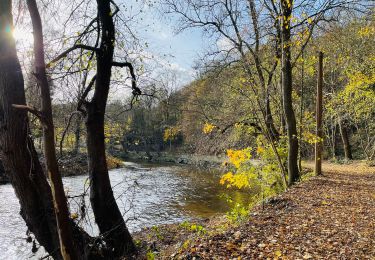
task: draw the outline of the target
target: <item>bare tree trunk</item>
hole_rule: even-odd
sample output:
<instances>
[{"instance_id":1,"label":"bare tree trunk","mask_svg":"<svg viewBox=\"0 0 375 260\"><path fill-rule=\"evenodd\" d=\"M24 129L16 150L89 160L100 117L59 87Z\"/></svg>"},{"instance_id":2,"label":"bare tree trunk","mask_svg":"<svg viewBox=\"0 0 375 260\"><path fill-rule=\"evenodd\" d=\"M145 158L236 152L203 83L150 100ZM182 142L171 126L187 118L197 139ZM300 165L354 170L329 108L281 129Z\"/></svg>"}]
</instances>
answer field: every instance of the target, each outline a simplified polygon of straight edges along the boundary
<instances>
[{"instance_id":1,"label":"bare tree trunk","mask_svg":"<svg viewBox=\"0 0 375 260\"><path fill-rule=\"evenodd\" d=\"M281 28L282 38L282 80L283 102L284 113L286 122L288 139L288 186L293 184L299 179L298 160L298 142L296 122L295 113L294 114L292 95L292 76L291 53L290 43L291 43L290 19L292 14L293 2L289 0L281 0L282 13L283 17Z\"/></svg>"},{"instance_id":2,"label":"bare tree trunk","mask_svg":"<svg viewBox=\"0 0 375 260\"><path fill-rule=\"evenodd\" d=\"M100 53L97 54L97 71L94 94L92 100L86 104L87 114L86 122L87 132L87 144L90 182L90 198L96 222L102 235L107 243L113 250L114 256L120 256L125 253L129 253L135 251L135 246L126 225L122 215L115 200L110 182L106 160L104 126L104 119L110 83L112 63L113 59L115 36L115 31L110 4L111 0L97 0L99 19L102 33L101 38Z\"/></svg>"},{"instance_id":3,"label":"bare tree trunk","mask_svg":"<svg viewBox=\"0 0 375 260\"><path fill-rule=\"evenodd\" d=\"M272 77L271 75L268 81L267 85L264 77L260 55L261 38L260 33L259 25L258 16L256 9L256 4L254 0L248 0L250 11L251 21L252 21L255 38L255 49L249 53L253 55L255 66L260 83L262 87L265 98L265 110L264 108L265 113L264 118L266 127L271 139L271 141L275 142L279 141L279 133L276 128L274 122L271 109L270 102L270 95L269 90ZM237 28L236 22L234 20L233 25ZM241 36L237 38L242 39Z\"/></svg>"},{"instance_id":4,"label":"bare tree trunk","mask_svg":"<svg viewBox=\"0 0 375 260\"><path fill-rule=\"evenodd\" d=\"M272 139L274 142L279 140L280 135L275 126L274 122L270 105L270 99L268 91L267 90L266 99L266 109L265 122Z\"/></svg>"},{"instance_id":5,"label":"bare tree trunk","mask_svg":"<svg viewBox=\"0 0 375 260\"><path fill-rule=\"evenodd\" d=\"M0 56L0 156L7 175L11 182L20 203L21 209L20 213L28 228L35 236L38 241L55 260L59 260L63 259L60 249L59 235L57 229L57 223L54 208L51 189L41 166L32 140L30 136L29 124L27 114L27 109L15 109L14 104L26 107L24 83L21 67L17 55L14 40L12 36L13 25L11 11L12 9L11 0L1 0L0 5ZM90 236L70 220L70 222L73 227L73 239L79 250L79 259L108 259L97 246Z\"/></svg>"},{"instance_id":6,"label":"bare tree trunk","mask_svg":"<svg viewBox=\"0 0 375 260\"><path fill-rule=\"evenodd\" d=\"M2 0L0 3L0 29L2 33L0 35L0 139L0 155L7 173L21 205L21 215L25 221L30 231L34 234L36 238L55 259L62 259L59 250L59 241L54 213L50 188L40 164L32 141L29 135L29 124L26 110L15 109L12 104L26 104L24 86L24 82L11 31L13 28L11 12L11 0Z\"/></svg>"},{"instance_id":7,"label":"bare tree trunk","mask_svg":"<svg viewBox=\"0 0 375 260\"><path fill-rule=\"evenodd\" d=\"M340 118L339 121L339 128L343 144L345 159L347 160L351 160L353 159L352 154L350 142L348 133L346 128L342 123Z\"/></svg>"},{"instance_id":8,"label":"bare tree trunk","mask_svg":"<svg viewBox=\"0 0 375 260\"><path fill-rule=\"evenodd\" d=\"M52 194L56 217L60 242L60 249L63 259L69 260L78 259L77 252L73 243L73 236L71 224L69 217L70 216L66 198L56 156L55 145L54 125L53 122L50 89L46 73L46 67L44 57L44 52L43 31L40 14L35 0L27 0L27 4L32 22L33 27L34 39L35 71L35 75L38 83L41 89L41 120L43 125L44 147L44 154L46 162L46 166L52 190Z\"/></svg>"},{"instance_id":9,"label":"bare tree trunk","mask_svg":"<svg viewBox=\"0 0 375 260\"><path fill-rule=\"evenodd\" d=\"M81 122L82 118L81 115L77 115L76 121L74 134L75 136L75 141L73 153L78 155L80 147L81 129Z\"/></svg>"},{"instance_id":10,"label":"bare tree trunk","mask_svg":"<svg viewBox=\"0 0 375 260\"><path fill-rule=\"evenodd\" d=\"M283 92L283 78L281 74L279 85L280 89L280 98L281 108L279 112L280 122L280 128L279 133L280 131L281 135L285 135L286 133L286 125L284 109Z\"/></svg>"}]
</instances>

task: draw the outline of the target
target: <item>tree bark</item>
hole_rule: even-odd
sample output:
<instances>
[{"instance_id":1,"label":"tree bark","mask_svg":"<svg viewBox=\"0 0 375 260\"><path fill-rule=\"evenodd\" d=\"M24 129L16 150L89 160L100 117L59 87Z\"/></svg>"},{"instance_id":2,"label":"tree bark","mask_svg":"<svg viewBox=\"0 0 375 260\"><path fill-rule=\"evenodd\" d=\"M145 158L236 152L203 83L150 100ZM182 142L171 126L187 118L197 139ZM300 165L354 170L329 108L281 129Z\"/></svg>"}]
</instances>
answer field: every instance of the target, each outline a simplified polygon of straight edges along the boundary
<instances>
[{"instance_id":1,"label":"tree bark","mask_svg":"<svg viewBox=\"0 0 375 260\"><path fill-rule=\"evenodd\" d=\"M283 107L285 118L287 130L288 140L288 160L287 164L288 172L288 184L289 186L295 183L299 179L298 160L298 151L299 147L298 143L296 121L295 115L293 107L292 92L292 75L291 52L291 33L290 20L292 13L293 5L293 1L289 0L281 0L282 17L283 16L281 27L282 45L282 80L283 102Z\"/></svg>"},{"instance_id":2,"label":"tree bark","mask_svg":"<svg viewBox=\"0 0 375 260\"><path fill-rule=\"evenodd\" d=\"M270 105L270 99L269 94L267 89L266 98L265 120L266 126L273 142L275 142L279 141L280 135L275 126Z\"/></svg>"},{"instance_id":3,"label":"tree bark","mask_svg":"<svg viewBox=\"0 0 375 260\"><path fill-rule=\"evenodd\" d=\"M77 250L75 249L71 224L69 217L70 216L66 197L63 186L62 180L57 161L55 147L55 140L53 119L52 112L52 106L50 88L47 77L44 52L43 29L40 14L35 0L27 0L27 5L29 10L33 28L34 38L35 77L41 90L41 120L43 125L44 151L47 172L52 190L53 201L57 222L61 253L64 260L71 260L78 259Z\"/></svg>"},{"instance_id":4,"label":"tree bark","mask_svg":"<svg viewBox=\"0 0 375 260\"><path fill-rule=\"evenodd\" d=\"M353 159L352 154L350 142L348 132L346 127L342 124L341 120L339 120L339 128L343 144L345 159L347 160L351 160Z\"/></svg>"},{"instance_id":5,"label":"tree bark","mask_svg":"<svg viewBox=\"0 0 375 260\"><path fill-rule=\"evenodd\" d=\"M0 3L0 74L0 155L9 178L19 200L21 208L21 215L25 221L28 228L35 236L41 245L56 259L62 259L59 249L59 241L53 208L51 191L38 159L33 142L29 135L29 124L26 110L15 109L12 104L26 104L24 86L24 82L22 72L16 51L15 44L12 34L13 25L11 11L11 0L2 0Z\"/></svg>"},{"instance_id":6,"label":"tree bark","mask_svg":"<svg viewBox=\"0 0 375 260\"><path fill-rule=\"evenodd\" d=\"M80 147L81 129L81 122L82 118L81 115L77 115L76 121L75 124L75 128L74 132L75 138L75 142L73 152L74 154L78 154L79 152Z\"/></svg>"},{"instance_id":7,"label":"tree bark","mask_svg":"<svg viewBox=\"0 0 375 260\"><path fill-rule=\"evenodd\" d=\"M254 33L255 37L255 49L249 53L253 55L255 66L261 87L265 97L265 110L264 108L265 113L264 118L266 127L271 139L271 141L275 142L279 141L279 133L276 128L274 122L271 109L270 102L270 93L269 93L272 76L270 74L267 85L264 77L261 59L260 50L261 42L261 38L258 19L259 18L256 9L256 4L254 0L248 0L249 5L250 9L250 14L253 26ZM234 21L234 25L236 24Z\"/></svg>"},{"instance_id":8,"label":"tree bark","mask_svg":"<svg viewBox=\"0 0 375 260\"><path fill-rule=\"evenodd\" d=\"M12 9L11 0L0 1L0 108L0 157L4 165L5 171L9 178L20 203L21 209L20 213L30 231L34 234L36 239L55 260L63 259L59 249L59 239L51 189L39 161L37 153L30 135L29 123L26 110L13 107L14 104L26 105L24 82L22 71L17 55L14 40L12 36L13 25L11 11ZM91 238L82 230L71 221L74 226L74 239L76 244L79 244L81 259L98 259L95 254L96 250L91 249L96 245L88 246Z\"/></svg>"},{"instance_id":9,"label":"tree bark","mask_svg":"<svg viewBox=\"0 0 375 260\"><path fill-rule=\"evenodd\" d=\"M115 200L110 182L106 160L104 126L104 119L106 107L110 84L111 70L113 59L115 36L115 31L110 4L111 0L97 0L99 19L102 33L101 38L100 53L97 54L97 72L94 92L92 100L86 104L87 116L86 121L87 137L88 162L90 182L90 198L96 222L102 235L109 246L113 251L114 256L118 256L135 251L135 246L126 225L122 215Z\"/></svg>"}]
</instances>

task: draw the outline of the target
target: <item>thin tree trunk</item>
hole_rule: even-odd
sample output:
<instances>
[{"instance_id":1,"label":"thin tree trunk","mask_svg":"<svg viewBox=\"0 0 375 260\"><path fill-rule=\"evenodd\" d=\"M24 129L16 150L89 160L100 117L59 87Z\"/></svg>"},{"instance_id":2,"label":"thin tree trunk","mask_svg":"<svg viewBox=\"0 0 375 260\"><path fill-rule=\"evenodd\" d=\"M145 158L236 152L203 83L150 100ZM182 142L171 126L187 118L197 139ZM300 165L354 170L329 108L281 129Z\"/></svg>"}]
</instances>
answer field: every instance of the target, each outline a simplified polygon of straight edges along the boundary
<instances>
[{"instance_id":1,"label":"thin tree trunk","mask_svg":"<svg viewBox=\"0 0 375 260\"><path fill-rule=\"evenodd\" d=\"M342 123L340 119L339 122L339 128L343 144L345 159L347 160L351 160L353 159L352 154L350 142L348 133L346 128Z\"/></svg>"},{"instance_id":2,"label":"thin tree trunk","mask_svg":"<svg viewBox=\"0 0 375 260\"><path fill-rule=\"evenodd\" d=\"M280 135L275 126L274 122L270 105L270 99L269 94L267 89L266 98L266 109L265 122L272 139L273 142L279 141L279 139Z\"/></svg>"},{"instance_id":3,"label":"thin tree trunk","mask_svg":"<svg viewBox=\"0 0 375 260\"><path fill-rule=\"evenodd\" d=\"M290 43L291 43L290 19L292 14L293 2L289 0L282 0L281 3L283 19L281 27L282 39L282 79L283 101L283 106L286 124L287 128L288 142L288 163L287 161L288 169L288 184L291 185L295 183L299 179L298 160L298 143L296 121L295 115L293 107L292 92L292 76L291 53Z\"/></svg>"},{"instance_id":4,"label":"thin tree trunk","mask_svg":"<svg viewBox=\"0 0 375 260\"><path fill-rule=\"evenodd\" d=\"M110 4L111 0L97 0L99 19L102 33L101 37L100 54L97 55L97 71L94 94L92 100L86 104L87 114L86 122L87 132L87 143L90 185L90 198L96 222L102 235L107 243L113 250L114 256L120 256L125 253L135 252L135 246L126 225L122 215L115 200L110 182L106 160L104 126L104 118L110 84L111 70L113 59L115 36L115 31Z\"/></svg>"},{"instance_id":5,"label":"thin tree trunk","mask_svg":"<svg viewBox=\"0 0 375 260\"><path fill-rule=\"evenodd\" d=\"M279 133L276 128L274 122L270 105L270 95L269 91L270 87L270 84L266 84L266 81L264 77L260 55L261 38L260 33L258 19L259 18L256 9L256 4L254 0L248 0L249 5L250 9L250 14L253 26L254 33L255 37L255 48L253 52L251 52L253 56L256 69L260 84L262 86L265 99L265 113L264 118L267 129L271 139L271 141L275 142L279 141ZM269 83L271 82L271 78L269 78Z\"/></svg>"},{"instance_id":6,"label":"thin tree trunk","mask_svg":"<svg viewBox=\"0 0 375 260\"><path fill-rule=\"evenodd\" d=\"M41 90L41 112L42 122L44 125L43 129L44 145L44 154L46 162L46 168L50 182L57 223L60 242L60 250L64 260L78 259L78 255L73 242L74 242L71 224L69 217L69 211L61 177L56 157L54 127L52 113L52 108L50 90L46 72L46 67L44 57L44 52L43 31L40 14L35 0L27 0L27 4L30 14L33 27L34 39L35 71L36 78Z\"/></svg>"},{"instance_id":7,"label":"thin tree trunk","mask_svg":"<svg viewBox=\"0 0 375 260\"><path fill-rule=\"evenodd\" d=\"M332 157L333 159L337 159L336 158L338 154L337 152L337 148L336 133L337 133L336 122L335 120L331 118L331 134L329 134L327 135L330 136L331 143ZM329 133L329 129L328 132Z\"/></svg>"},{"instance_id":8,"label":"thin tree trunk","mask_svg":"<svg viewBox=\"0 0 375 260\"><path fill-rule=\"evenodd\" d=\"M75 141L73 153L78 155L80 146L81 128L81 119L82 121L81 115L77 115L76 121L74 134L75 136Z\"/></svg>"},{"instance_id":9,"label":"thin tree trunk","mask_svg":"<svg viewBox=\"0 0 375 260\"><path fill-rule=\"evenodd\" d=\"M280 122L280 131L281 135L285 135L286 133L286 125L284 109L283 91L283 78L281 74L279 85L280 89L280 98L281 108L279 112Z\"/></svg>"},{"instance_id":10,"label":"thin tree trunk","mask_svg":"<svg viewBox=\"0 0 375 260\"><path fill-rule=\"evenodd\" d=\"M0 155L9 178L19 200L21 208L21 215L25 221L29 230L33 233L41 245L56 259L62 259L59 249L59 241L53 208L51 191L38 159L33 143L29 135L29 124L26 110L15 109L12 105L17 104L26 105L24 86L24 82L11 31L13 28L11 12L11 0L1 0L0 6L0 53Z\"/></svg>"}]
</instances>

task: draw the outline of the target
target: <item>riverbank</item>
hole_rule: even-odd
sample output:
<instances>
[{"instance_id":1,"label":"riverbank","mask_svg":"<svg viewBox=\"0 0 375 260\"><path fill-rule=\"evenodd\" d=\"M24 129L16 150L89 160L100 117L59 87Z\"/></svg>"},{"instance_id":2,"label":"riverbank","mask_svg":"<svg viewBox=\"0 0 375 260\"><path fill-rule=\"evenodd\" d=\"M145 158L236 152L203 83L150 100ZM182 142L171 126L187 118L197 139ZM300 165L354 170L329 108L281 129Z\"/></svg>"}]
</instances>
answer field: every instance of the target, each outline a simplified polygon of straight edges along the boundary
<instances>
[{"instance_id":1,"label":"riverbank","mask_svg":"<svg viewBox=\"0 0 375 260\"><path fill-rule=\"evenodd\" d=\"M113 169L123 167L122 160L127 160L137 162L160 163L170 163L180 165L188 165L206 169L217 169L221 168L223 162L227 159L226 156L215 156L191 154L183 154L164 152L129 152L125 153L121 152L114 152L113 155L107 156L108 169ZM66 151L59 159L60 170L63 177L71 176L75 176L87 174L87 154L83 153L74 154ZM10 182L0 164L0 184L5 184ZM41 162L43 162L43 158L41 155Z\"/></svg>"},{"instance_id":2,"label":"riverbank","mask_svg":"<svg viewBox=\"0 0 375 260\"><path fill-rule=\"evenodd\" d=\"M82 153L74 154L76 153L65 152L58 160L62 177L83 175L87 174L87 153ZM107 165L109 170L123 167L123 161L120 159L113 156L107 156ZM0 163L0 184L5 184L9 183L9 179L8 179L2 166ZM44 162L43 156L41 156L39 161Z\"/></svg>"},{"instance_id":3,"label":"riverbank","mask_svg":"<svg viewBox=\"0 0 375 260\"><path fill-rule=\"evenodd\" d=\"M126 160L160 163L170 163L186 165L190 165L205 168L219 168L222 164L227 158L226 156L201 155L195 154L184 154L165 152L140 152L128 152L120 155Z\"/></svg>"},{"instance_id":4,"label":"riverbank","mask_svg":"<svg viewBox=\"0 0 375 260\"><path fill-rule=\"evenodd\" d=\"M299 183L278 196L269 200L266 204L255 207L247 219L239 223L231 223L222 216L208 219L150 228L134 234L135 242L142 249L138 259L209 259L322 259L371 259L375 257L375 235L373 231L375 227L375 167L371 167L361 162L354 162L348 165L340 165L329 163L323 163L323 176L312 177L306 181ZM313 165L310 161L303 165L310 170Z\"/></svg>"},{"instance_id":5,"label":"riverbank","mask_svg":"<svg viewBox=\"0 0 375 260\"><path fill-rule=\"evenodd\" d=\"M76 154L70 153L67 153L63 154L59 159L59 164L62 176L65 177L70 176L74 176L83 175L87 174L87 154L85 153L80 153ZM122 159L109 155L107 155L107 164L108 170L124 167Z\"/></svg>"}]
</instances>

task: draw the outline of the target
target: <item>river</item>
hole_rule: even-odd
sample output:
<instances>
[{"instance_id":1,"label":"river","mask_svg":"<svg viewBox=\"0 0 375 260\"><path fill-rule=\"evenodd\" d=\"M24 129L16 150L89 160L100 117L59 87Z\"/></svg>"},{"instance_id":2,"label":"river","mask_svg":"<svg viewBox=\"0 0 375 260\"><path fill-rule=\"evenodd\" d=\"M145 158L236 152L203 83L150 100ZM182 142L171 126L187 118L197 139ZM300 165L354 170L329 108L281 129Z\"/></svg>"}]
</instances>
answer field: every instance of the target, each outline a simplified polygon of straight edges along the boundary
<instances>
[{"instance_id":1,"label":"river","mask_svg":"<svg viewBox=\"0 0 375 260\"><path fill-rule=\"evenodd\" d=\"M163 224L174 223L198 217L207 217L228 211L229 207L222 195L226 194L237 200L242 200L246 195L236 192L229 192L219 184L220 173L208 172L185 166L126 163L124 168L110 170L110 177L116 199L131 232L137 231L145 227ZM26 226L19 214L19 204L11 185L0 185L0 260L11 260L38 259L44 255L42 248L35 254L31 253L32 244L26 242ZM86 189L88 184L87 176L76 176L63 178L65 190L70 198L70 206L72 214L78 211L82 204L82 198L78 196ZM98 231L94 223L92 212L88 208L86 217L80 223L89 234L96 235ZM87 195L84 202L89 205Z\"/></svg>"}]
</instances>

